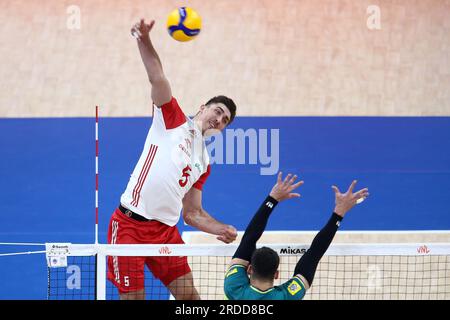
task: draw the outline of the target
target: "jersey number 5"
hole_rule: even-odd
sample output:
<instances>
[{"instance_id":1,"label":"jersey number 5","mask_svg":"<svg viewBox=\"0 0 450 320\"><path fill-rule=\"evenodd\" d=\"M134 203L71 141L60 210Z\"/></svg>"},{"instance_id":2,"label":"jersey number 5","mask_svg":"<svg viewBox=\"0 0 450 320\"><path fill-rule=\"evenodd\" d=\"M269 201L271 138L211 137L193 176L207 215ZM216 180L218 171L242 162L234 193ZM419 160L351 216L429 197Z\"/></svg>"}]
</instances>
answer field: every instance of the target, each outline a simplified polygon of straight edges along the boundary
<instances>
[{"instance_id":1,"label":"jersey number 5","mask_svg":"<svg viewBox=\"0 0 450 320\"><path fill-rule=\"evenodd\" d=\"M188 181L188 179L190 175L191 168L188 164L182 171L182 176L180 180L179 179L179 184L181 187L185 187Z\"/></svg>"}]
</instances>

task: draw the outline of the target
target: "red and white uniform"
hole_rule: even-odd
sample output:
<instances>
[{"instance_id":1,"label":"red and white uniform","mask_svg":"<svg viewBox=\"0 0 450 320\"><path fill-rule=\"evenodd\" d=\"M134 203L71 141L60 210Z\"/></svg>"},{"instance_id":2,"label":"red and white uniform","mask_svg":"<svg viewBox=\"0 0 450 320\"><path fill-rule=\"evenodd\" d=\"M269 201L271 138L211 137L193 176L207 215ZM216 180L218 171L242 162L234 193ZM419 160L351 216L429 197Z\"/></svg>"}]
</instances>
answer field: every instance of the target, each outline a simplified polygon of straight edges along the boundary
<instances>
[{"instance_id":1,"label":"red and white uniform","mask_svg":"<svg viewBox=\"0 0 450 320\"><path fill-rule=\"evenodd\" d=\"M179 220L182 207L182 200L186 193L193 187L201 190L203 185L210 172L209 158L201 131L190 118L186 117L180 108L175 98L159 108L154 106L153 122L148 134L142 154L131 176L125 192L121 195L121 205L150 220L148 221L137 221L122 213L119 208L115 210L111 218L108 231L108 244L184 244L176 225ZM121 293L136 291L144 288L144 265L150 269L155 277L159 279L167 286L174 280L190 272L187 257L168 256L156 257L142 257L108 256L108 279L114 283Z\"/></svg>"},{"instance_id":2,"label":"red and white uniform","mask_svg":"<svg viewBox=\"0 0 450 320\"><path fill-rule=\"evenodd\" d=\"M179 220L182 207L182 200L186 193L193 187L201 190L203 185L210 172L209 157L201 131L190 118L186 117L174 97L160 108L154 106L153 122L146 139L143 151L130 179L126 189L121 198L122 205L132 211L148 219L157 220L170 226L176 225Z\"/></svg>"}]
</instances>

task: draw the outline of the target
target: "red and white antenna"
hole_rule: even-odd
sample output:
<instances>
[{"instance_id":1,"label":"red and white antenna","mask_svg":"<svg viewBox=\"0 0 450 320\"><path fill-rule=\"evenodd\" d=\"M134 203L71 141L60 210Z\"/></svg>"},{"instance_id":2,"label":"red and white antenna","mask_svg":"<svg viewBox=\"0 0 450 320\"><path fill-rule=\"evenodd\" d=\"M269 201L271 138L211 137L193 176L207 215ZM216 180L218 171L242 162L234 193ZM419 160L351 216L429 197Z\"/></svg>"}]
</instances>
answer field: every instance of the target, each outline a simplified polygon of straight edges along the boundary
<instances>
[{"instance_id":1,"label":"red and white antenna","mask_svg":"<svg viewBox=\"0 0 450 320\"><path fill-rule=\"evenodd\" d=\"M98 179L99 175L98 170L98 161L99 149L98 128L98 106L96 106L96 118L95 129L96 147L95 168L95 174L96 172L95 179L95 244L98 244L98 184L99 186Z\"/></svg>"}]
</instances>

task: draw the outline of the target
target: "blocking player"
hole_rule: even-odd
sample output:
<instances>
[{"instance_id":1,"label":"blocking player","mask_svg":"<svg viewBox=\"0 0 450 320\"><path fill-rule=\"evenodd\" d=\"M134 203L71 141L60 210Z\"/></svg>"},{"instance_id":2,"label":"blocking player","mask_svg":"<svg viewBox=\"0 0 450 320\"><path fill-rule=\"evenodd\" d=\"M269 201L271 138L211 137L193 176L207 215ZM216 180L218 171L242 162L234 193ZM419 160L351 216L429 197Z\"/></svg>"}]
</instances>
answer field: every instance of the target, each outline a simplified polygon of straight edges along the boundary
<instances>
[{"instance_id":1,"label":"blocking player","mask_svg":"<svg viewBox=\"0 0 450 320\"><path fill-rule=\"evenodd\" d=\"M176 226L182 210L184 222L202 231L216 235L219 240L229 243L235 240L237 233L233 226L218 221L202 208L202 188L210 172L209 159L204 140L205 136L222 130L233 121L236 111L236 106L232 99L225 96L216 96L200 107L195 117L191 119L185 115L172 94L171 88L163 70L159 57L152 44L149 34L154 25L154 20L148 24L142 19L131 30L137 40L137 44L151 85L151 97L153 101L153 122L146 139L142 153L125 190L120 199L120 204L111 217L108 233L108 242L112 244L184 244ZM108 278L118 288L121 299L145 299L144 278L144 266L148 267L156 278L160 279L176 299L199 299L198 293L193 284L193 277L186 257L116 257L108 258Z\"/></svg>"},{"instance_id":2,"label":"blocking player","mask_svg":"<svg viewBox=\"0 0 450 320\"><path fill-rule=\"evenodd\" d=\"M281 171L278 176L277 182L254 216L246 229L240 244L232 259L224 280L224 289L226 298L230 300L301 300L312 283L319 262L329 246L345 214L360 200L365 198L369 195L367 187L354 193L352 192L357 180L352 182L347 192L341 193L336 186L332 187L335 193L335 208L327 223L315 237L310 247L296 265L292 278L279 286L274 286L274 279L278 278L279 255L273 249L266 247L256 249L256 243L264 231L266 225L271 213L280 201L301 196L297 193L291 192L301 185L303 181L293 184L298 176L287 175L283 181Z\"/></svg>"}]
</instances>

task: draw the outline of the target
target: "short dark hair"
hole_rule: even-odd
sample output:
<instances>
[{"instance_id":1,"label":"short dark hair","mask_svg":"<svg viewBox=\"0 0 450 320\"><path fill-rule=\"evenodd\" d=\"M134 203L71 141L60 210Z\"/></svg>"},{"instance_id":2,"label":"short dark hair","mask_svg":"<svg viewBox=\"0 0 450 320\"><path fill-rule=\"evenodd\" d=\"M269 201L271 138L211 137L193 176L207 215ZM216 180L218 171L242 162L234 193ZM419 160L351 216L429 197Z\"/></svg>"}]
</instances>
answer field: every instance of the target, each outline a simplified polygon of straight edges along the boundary
<instances>
[{"instance_id":1,"label":"short dark hair","mask_svg":"<svg viewBox=\"0 0 450 320\"><path fill-rule=\"evenodd\" d=\"M276 251L270 248L266 247L261 247L253 252L251 259L251 264L254 272L253 276L258 279L263 280L273 280L279 265L279 257Z\"/></svg>"},{"instance_id":2,"label":"short dark hair","mask_svg":"<svg viewBox=\"0 0 450 320\"><path fill-rule=\"evenodd\" d=\"M214 103L223 103L228 109L230 111L231 117L229 121L228 125L234 120L236 113L236 105L233 100L223 95L219 95L212 98L205 104L207 106Z\"/></svg>"}]
</instances>

